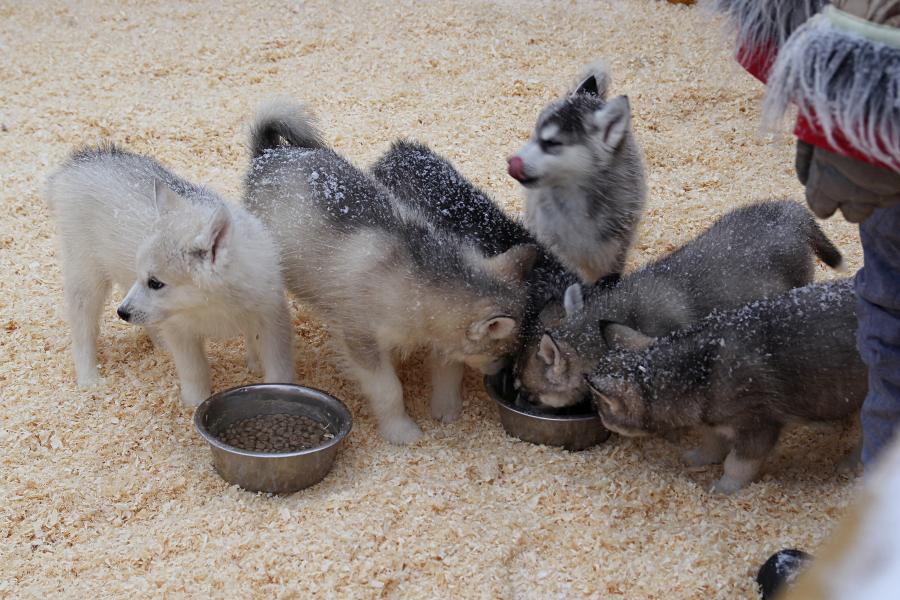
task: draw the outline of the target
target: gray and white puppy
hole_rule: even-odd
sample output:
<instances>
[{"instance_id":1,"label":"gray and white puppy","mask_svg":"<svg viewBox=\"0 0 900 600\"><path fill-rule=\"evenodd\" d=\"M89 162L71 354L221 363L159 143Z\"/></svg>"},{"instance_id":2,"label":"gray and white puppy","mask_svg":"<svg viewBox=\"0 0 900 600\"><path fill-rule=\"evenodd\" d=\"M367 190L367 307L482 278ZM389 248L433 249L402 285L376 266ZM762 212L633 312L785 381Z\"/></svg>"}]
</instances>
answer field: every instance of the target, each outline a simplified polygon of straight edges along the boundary
<instances>
[{"instance_id":1,"label":"gray and white puppy","mask_svg":"<svg viewBox=\"0 0 900 600\"><path fill-rule=\"evenodd\" d=\"M646 186L643 162L631 128L631 115L628 99L624 95L606 101L609 76L604 65L597 63L589 67L581 83L571 93L547 106L540 114L531 139L514 155L508 159L508 173L526 187L526 225L531 232L585 283L590 284L607 275L621 273L645 204Z\"/></svg>"},{"instance_id":2,"label":"gray and white puppy","mask_svg":"<svg viewBox=\"0 0 900 600\"><path fill-rule=\"evenodd\" d=\"M557 408L576 404L589 394L582 378L611 347L600 327L605 320L620 323L652 336L662 335L691 323L717 309L732 309L756 299L779 294L813 281L814 255L836 269L842 264L841 255L820 229L806 208L792 201L769 201L741 207L723 216L706 231L677 250L624 277L616 287L597 291L583 298L579 287L573 286L565 292L566 319L542 335L529 340L517 363L516 381L520 388L535 403Z\"/></svg>"},{"instance_id":3,"label":"gray and white puppy","mask_svg":"<svg viewBox=\"0 0 900 600\"><path fill-rule=\"evenodd\" d=\"M682 428L702 427L706 435L703 446L685 455L688 463L694 467L724 461L724 474L713 489L729 494L752 482L783 428L787 424L849 419L857 414L867 393L867 373L856 348L856 302L851 279L811 284L731 311L716 311L688 328L654 340L620 324L606 324L606 336L619 338L625 351L605 355L587 379L605 427L626 436L658 434Z\"/></svg>"},{"instance_id":4,"label":"gray and white puppy","mask_svg":"<svg viewBox=\"0 0 900 600\"><path fill-rule=\"evenodd\" d=\"M269 225L282 247L282 266L287 288L326 322L350 372L370 400L382 436L397 444L410 443L421 437L421 430L405 411L402 387L393 365L393 357L424 346L432 349L432 416L447 423L458 417L462 406L460 390L464 363L488 373L500 368L502 358L514 350L527 296L523 280L535 257L535 247L524 243L491 258L447 231L436 229L411 207L399 204L383 186L325 146L309 114L299 104L275 103L261 109L255 119L251 138L252 164L247 177L246 205Z\"/></svg>"},{"instance_id":5,"label":"gray and white puppy","mask_svg":"<svg viewBox=\"0 0 900 600\"><path fill-rule=\"evenodd\" d=\"M181 383L182 401L190 407L198 404L210 395L209 369L203 346L205 337L245 334L249 367L258 371L260 361L267 382L290 382L294 380L290 323L279 266L279 251L260 221L238 205L227 203L211 190L194 185L167 170L153 159L109 145L79 150L49 178L45 196L56 223L61 251L67 314L72 331L72 347L78 384L85 387L99 383L96 350L99 316L113 282L128 293L116 312L124 321L143 326L172 353Z\"/></svg>"}]
</instances>

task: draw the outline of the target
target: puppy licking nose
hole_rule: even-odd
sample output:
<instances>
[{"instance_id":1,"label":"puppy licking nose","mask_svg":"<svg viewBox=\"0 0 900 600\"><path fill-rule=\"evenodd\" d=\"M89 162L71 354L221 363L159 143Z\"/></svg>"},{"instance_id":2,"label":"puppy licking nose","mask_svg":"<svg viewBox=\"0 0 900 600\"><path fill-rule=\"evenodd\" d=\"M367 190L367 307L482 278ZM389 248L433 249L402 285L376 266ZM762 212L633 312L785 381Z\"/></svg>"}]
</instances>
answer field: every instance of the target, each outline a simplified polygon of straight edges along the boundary
<instances>
[{"instance_id":1,"label":"puppy licking nose","mask_svg":"<svg viewBox=\"0 0 900 600\"><path fill-rule=\"evenodd\" d=\"M519 181L525 180L524 169L524 162L522 158L516 155L515 155L508 158L508 174L515 179Z\"/></svg>"}]
</instances>

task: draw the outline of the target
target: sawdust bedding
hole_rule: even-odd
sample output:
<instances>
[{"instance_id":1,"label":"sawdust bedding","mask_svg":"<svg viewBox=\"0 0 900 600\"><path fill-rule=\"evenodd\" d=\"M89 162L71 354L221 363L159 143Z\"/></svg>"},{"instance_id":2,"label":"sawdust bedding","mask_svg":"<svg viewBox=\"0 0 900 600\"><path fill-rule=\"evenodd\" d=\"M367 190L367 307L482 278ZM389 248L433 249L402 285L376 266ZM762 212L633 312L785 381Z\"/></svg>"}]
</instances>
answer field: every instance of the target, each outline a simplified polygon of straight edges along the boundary
<instances>
[{"instance_id":1,"label":"sawdust bedding","mask_svg":"<svg viewBox=\"0 0 900 600\"><path fill-rule=\"evenodd\" d=\"M2 173L0 383L0 597L301 597L668 598L753 598L752 570L773 550L788 545L815 549L851 499L856 483L831 475L832 461L851 446L853 431L798 431L786 436L761 481L733 498L705 493L719 471L688 473L669 441L617 439L577 455L506 438L476 375L468 375L462 421L442 427L427 417L428 384L415 357L401 369L411 414L427 431L424 441L404 449L380 441L357 388L335 370L322 328L293 305L299 381L332 392L347 402L357 421L333 471L321 485L286 498L251 494L225 484L211 469L207 447L191 428L190 411L180 406L172 361L137 330L115 319L112 298L101 326L100 358L105 384L90 392L76 389L62 309L61 276L51 225L40 195L45 175L76 146L106 137L155 156L187 177L239 199L247 117L258 102L278 92L312 102L333 145L359 164L369 164L395 136L409 135L431 144L512 211L521 210L521 192L504 171L504 158L526 139L539 109L573 79L581 65L600 55L612 64L614 92L629 94L649 171L650 203L630 265L634 267L673 248L733 206L768 197L802 197L793 173L791 139L763 137L757 128L761 86L735 67L717 25L691 8L652 1L544 2L239 2L0 2L0 169ZM240 339L209 344L216 389L253 381L244 366ZM835 218L823 225L856 269L862 261L855 228Z\"/></svg>"}]
</instances>

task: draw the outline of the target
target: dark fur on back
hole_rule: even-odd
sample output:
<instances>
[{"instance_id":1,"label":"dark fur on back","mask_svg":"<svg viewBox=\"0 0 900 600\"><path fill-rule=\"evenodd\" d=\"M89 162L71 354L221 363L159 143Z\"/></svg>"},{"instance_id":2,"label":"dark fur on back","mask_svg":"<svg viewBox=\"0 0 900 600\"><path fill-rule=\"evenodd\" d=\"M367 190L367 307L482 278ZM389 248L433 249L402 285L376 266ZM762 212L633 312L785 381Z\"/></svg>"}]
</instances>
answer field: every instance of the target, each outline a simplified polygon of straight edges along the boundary
<instances>
[{"instance_id":1,"label":"dark fur on back","mask_svg":"<svg viewBox=\"0 0 900 600\"><path fill-rule=\"evenodd\" d=\"M535 244L539 249L538 259L528 277L529 293L529 313L535 315L551 300L560 300L566 287L577 281L577 277L565 269L557 259L537 242L524 226L506 213L483 191L469 181L457 171L450 161L423 144L407 140L398 140L371 168L372 175L391 191L402 204L418 212L437 228L459 236L482 251L487 256L494 256L521 244Z\"/></svg>"},{"instance_id":2,"label":"dark fur on back","mask_svg":"<svg viewBox=\"0 0 900 600\"><path fill-rule=\"evenodd\" d=\"M536 242L523 226L504 213L487 194L463 177L446 158L442 157L423 144L406 140L399 140L394 142L388 152L379 158L370 170L373 176L393 193L397 199L406 205L422 212L432 222L444 229L455 233L482 250L488 256L499 254L518 244Z\"/></svg>"},{"instance_id":3,"label":"dark fur on back","mask_svg":"<svg viewBox=\"0 0 900 600\"><path fill-rule=\"evenodd\" d=\"M258 190L275 189L282 184L282 178L302 175L302 184L310 190L310 200L317 201L321 215L327 218L341 231L349 232L359 227L374 226L390 230L398 225L397 211L389 195L367 176L331 149L313 149L279 146L265 151L253 161L253 166L247 177L248 183ZM365 197L366 201L358 200Z\"/></svg>"}]
</instances>

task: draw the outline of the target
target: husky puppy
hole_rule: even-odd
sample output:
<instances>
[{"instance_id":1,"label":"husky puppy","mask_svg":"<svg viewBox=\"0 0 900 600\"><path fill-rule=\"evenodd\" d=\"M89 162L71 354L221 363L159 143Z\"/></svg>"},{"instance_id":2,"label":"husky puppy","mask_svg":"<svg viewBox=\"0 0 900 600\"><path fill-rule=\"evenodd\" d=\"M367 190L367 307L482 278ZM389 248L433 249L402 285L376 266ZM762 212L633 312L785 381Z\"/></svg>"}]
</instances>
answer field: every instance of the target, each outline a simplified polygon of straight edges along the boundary
<instances>
[{"instance_id":1,"label":"husky puppy","mask_svg":"<svg viewBox=\"0 0 900 600\"><path fill-rule=\"evenodd\" d=\"M744 206L723 216L706 231L679 249L626 276L615 288L598 291L583 298L579 286L573 286L565 292L566 319L543 334L528 341L517 365L517 383L533 402L557 408L575 404L588 394L583 377L610 348L599 327L603 321L619 322L651 336L662 335L691 323L717 309L733 309L753 300L779 294L812 281L814 274L814 254L831 267L838 268L842 262L841 255L824 234L804 207L792 201L771 201Z\"/></svg>"},{"instance_id":2,"label":"husky puppy","mask_svg":"<svg viewBox=\"0 0 900 600\"><path fill-rule=\"evenodd\" d=\"M279 251L260 221L241 207L227 203L209 189L199 187L171 173L151 158L127 152L111 144L77 151L48 181L46 199L56 221L60 242L67 314L72 330L72 348L78 385L89 386L99 383L96 353L98 318L113 282L128 293L116 312L125 321L146 327L153 338L172 352L181 385L182 401L189 406L196 406L210 394L209 370L203 346L205 337L243 333L247 339L248 366L258 370L260 359L268 382L292 382L294 378L290 324L279 268Z\"/></svg>"},{"instance_id":3,"label":"husky puppy","mask_svg":"<svg viewBox=\"0 0 900 600\"><path fill-rule=\"evenodd\" d=\"M624 96L606 100L609 76L604 65L597 63L590 66L581 83L567 96L552 103L540 113L531 140L508 160L508 173L526 187L526 224L529 230L572 271L585 283L590 284L607 275L621 273L645 204L646 186L642 158L630 127L631 117L628 99Z\"/></svg>"},{"instance_id":4,"label":"husky puppy","mask_svg":"<svg viewBox=\"0 0 900 600\"><path fill-rule=\"evenodd\" d=\"M847 419L857 414L867 393L867 373L856 348L856 302L851 279L809 285L726 312L716 311L688 328L655 340L621 324L606 324L603 336L617 339L616 347L625 349L603 357L587 379L604 426L625 436L655 434L687 427L704 427L707 436L703 446L685 455L689 464L696 466L724 462L724 474L713 489L729 494L752 482L786 424Z\"/></svg>"},{"instance_id":5,"label":"husky puppy","mask_svg":"<svg viewBox=\"0 0 900 600\"><path fill-rule=\"evenodd\" d=\"M282 247L282 268L288 288L326 322L349 370L370 400L382 436L397 444L410 443L421 437L421 430L405 412L402 388L393 365L393 355L425 346L433 349L431 415L448 423L459 415L462 404L460 390L464 363L488 373L500 368L500 360L514 349L526 301L525 277L537 253L530 244L517 245L505 252L489 257L449 232L434 228L412 208L398 203L384 187L324 145L311 117L299 106L282 103L266 106L257 114L251 136L252 165L247 177L246 206L270 225Z\"/></svg>"},{"instance_id":6,"label":"husky puppy","mask_svg":"<svg viewBox=\"0 0 900 600\"><path fill-rule=\"evenodd\" d=\"M401 204L420 213L437 228L451 232L489 256L495 256L523 243L537 246L537 259L527 278L529 293L528 309L530 314L536 315L553 299L561 306L563 290L578 281L577 276L569 271L529 233L523 225L505 212L482 190L473 184L457 171L450 161L423 144L399 139L371 168L372 175L391 191Z\"/></svg>"}]
</instances>

